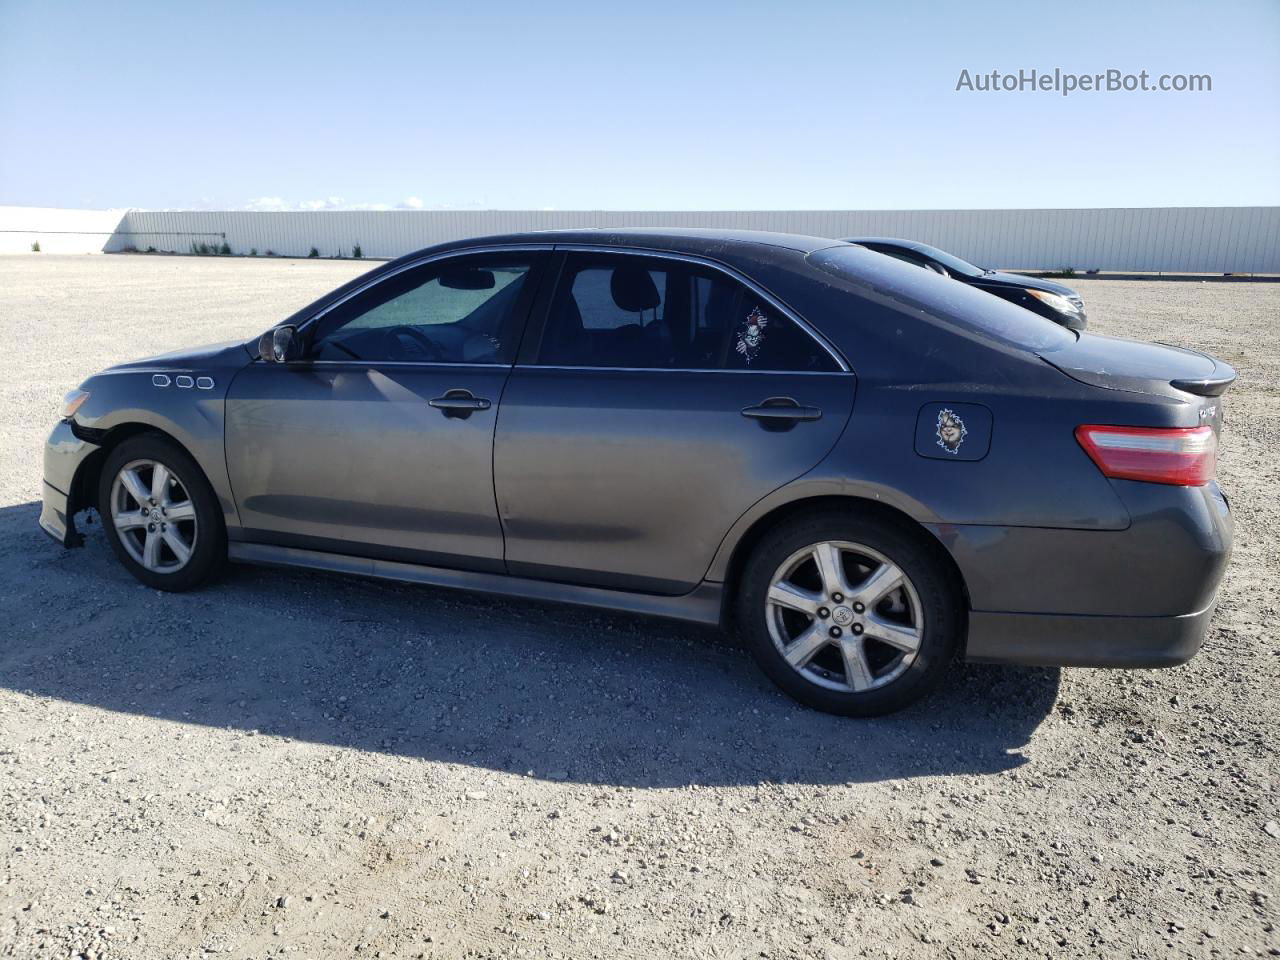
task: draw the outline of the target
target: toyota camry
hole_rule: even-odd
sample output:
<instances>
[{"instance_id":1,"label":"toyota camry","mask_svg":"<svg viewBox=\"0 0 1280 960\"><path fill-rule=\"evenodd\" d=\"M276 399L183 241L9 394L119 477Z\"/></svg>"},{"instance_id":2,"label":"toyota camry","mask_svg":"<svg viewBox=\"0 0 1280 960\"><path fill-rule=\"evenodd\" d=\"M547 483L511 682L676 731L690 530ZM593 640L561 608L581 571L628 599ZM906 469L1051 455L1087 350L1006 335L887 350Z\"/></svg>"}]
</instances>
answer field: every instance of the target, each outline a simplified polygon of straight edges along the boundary
<instances>
[{"instance_id":1,"label":"toyota camry","mask_svg":"<svg viewBox=\"0 0 1280 960\"><path fill-rule=\"evenodd\" d=\"M1064 666L1153 667L1184 663L1202 645L1231 546L1232 519L1214 471L1230 367L1200 352L1076 332L986 293L851 244L809 237L749 232L636 230L522 234L446 243L383 265L333 291L256 338L127 363L95 374L70 394L45 450L42 528L63 546L78 546L77 513L96 509L118 561L146 586L183 591L208 582L226 561L288 566L589 605L721 625L736 631L766 674L801 703L848 716L886 713L925 695L958 659Z\"/></svg>"}]
</instances>

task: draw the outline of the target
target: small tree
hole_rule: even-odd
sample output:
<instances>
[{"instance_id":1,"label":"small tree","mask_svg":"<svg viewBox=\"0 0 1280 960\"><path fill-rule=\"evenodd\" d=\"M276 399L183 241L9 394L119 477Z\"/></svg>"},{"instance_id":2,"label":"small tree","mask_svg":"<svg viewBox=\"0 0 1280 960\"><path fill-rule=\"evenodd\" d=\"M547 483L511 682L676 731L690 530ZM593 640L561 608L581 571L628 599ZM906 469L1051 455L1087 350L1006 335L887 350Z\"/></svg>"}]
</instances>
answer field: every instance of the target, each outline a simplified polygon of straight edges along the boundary
<instances>
[{"instance_id":1,"label":"small tree","mask_svg":"<svg viewBox=\"0 0 1280 960\"><path fill-rule=\"evenodd\" d=\"M258 253L257 249L251 247L249 254L252 257L257 257Z\"/></svg>"},{"instance_id":2,"label":"small tree","mask_svg":"<svg viewBox=\"0 0 1280 960\"><path fill-rule=\"evenodd\" d=\"M361 245L357 242L353 247L352 252L352 257L356 259L363 259L363 253Z\"/></svg>"},{"instance_id":3,"label":"small tree","mask_svg":"<svg viewBox=\"0 0 1280 960\"><path fill-rule=\"evenodd\" d=\"M218 250L219 254L227 256L231 255L232 251L229 244L224 240Z\"/></svg>"},{"instance_id":4,"label":"small tree","mask_svg":"<svg viewBox=\"0 0 1280 960\"><path fill-rule=\"evenodd\" d=\"M319 258L319 253L316 247L312 246L309 251L308 258Z\"/></svg>"},{"instance_id":5,"label":"small tree","mask_svg":"<svg viewBox=\"0 0 1280 960\"><path fill-rule=\"evenodd\" d=\"M31 244L31 252L36 253L41 252L40 242L36 241Z\"/></svg>"}]
</instances>

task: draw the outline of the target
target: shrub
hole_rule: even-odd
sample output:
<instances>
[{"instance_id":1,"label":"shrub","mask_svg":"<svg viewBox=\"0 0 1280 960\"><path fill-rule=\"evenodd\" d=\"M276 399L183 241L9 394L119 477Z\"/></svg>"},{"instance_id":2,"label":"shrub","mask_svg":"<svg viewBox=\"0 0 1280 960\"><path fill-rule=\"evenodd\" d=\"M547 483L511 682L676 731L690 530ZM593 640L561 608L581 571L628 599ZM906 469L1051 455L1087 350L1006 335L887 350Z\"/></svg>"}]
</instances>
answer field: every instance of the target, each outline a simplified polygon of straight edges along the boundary
<instances>
[{"instance_id":1,"label":"shrub","mask_svg":"<svg viewBox=\"0 0 1280 960\"><path fill-rule=\"evenodd\" d=\"M319 253L316 247L312 246L309 251L308 258L319 258Z\"/></svg>"},{"instance_id":2,"label":"shrub","mask_svg":"<svg viewBox=\"0 0 1280 960\"><path fill-rule=\"evenodd\" d=\"M158 249L154 246L148 246L145 252L150 254L151 253L156 253Z\"/></svg>"},{"instance_id":3,"label":"shrub","mask_svg":"<svg viewBox=\"0 0 1280 960\"><path fill-rule=\"evenodd\" d=\"M41 252L40 242L36 241L31 244L31 252L36 253Z\"/></svg>"},{"instance_id":4,"label":"shrub","mask_svg":"<svg viewBox=\"0 0 1280 960\"><path fill-rule=\"evenodd\" d=\"M361 245L357 241L352 250L352 257L356 259L363 259L363 253Z\"/></svg>"},{"instance_id":5,"label":"shrub","mask_svg":"<svg viewBox=\"0 0 1280 960\"><path fill-rule=\"evenodd\" d=\"M258 252L256 248L251 248L249 254L252 257L258 257Z\"/></svg>"},{"instance_id":6,"label":"shrub","mask_svg":"<svg viewBox=\"0 0 1280 960\"><path fill-rule=\"evenodd\" d=\"M195 246L195 253L200 256L206 256L210 254L211 250L208 244L201 242Z\"/></svg>"},{"instance_id":7,"label":"shrub","mask_svg":"<svg viewBox=\"0 0 1280 960\"><path fill-rule=\"evenodd\" d=\"M266 256L271 257L275 257L276 255L274 251L268 248L265 253Z\"/></svg>"}]
</instances>

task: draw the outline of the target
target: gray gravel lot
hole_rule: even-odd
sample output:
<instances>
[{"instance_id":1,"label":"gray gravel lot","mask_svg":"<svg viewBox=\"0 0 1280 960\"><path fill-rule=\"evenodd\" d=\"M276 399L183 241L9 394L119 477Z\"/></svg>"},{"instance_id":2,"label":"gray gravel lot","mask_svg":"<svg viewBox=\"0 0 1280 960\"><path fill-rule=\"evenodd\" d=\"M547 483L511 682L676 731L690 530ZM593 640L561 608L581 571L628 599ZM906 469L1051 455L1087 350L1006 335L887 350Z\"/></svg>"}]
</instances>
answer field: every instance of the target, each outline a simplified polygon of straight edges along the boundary
<instances>
[{"instance_id":1,"label":"gray gravel lot","mask_svg":"<svg viewBox=\"0 0 1280 960\"><path fill-rule=\"evenodd\" d=\"M113 559L96 525L84 550L62 551L37 530L41 447L63 394L101 366L185 346L251 335L370 265L356 262L40 256L0 257L0 340L11 365L0 382L0 957L533 956L592 957L1206 957L1280 953L1277 580L1280 575L1280 284L1079 280L1095 330L1204 348L1237 366L1242 378L1229 396L1220 474L1236 513L1237 547L1208 646L1189 666L1155 673L967 667L933 700L893 717L863 723L810 713L777 694L730 641L712 631L596 612L302 573L236 568L215 588L172 596L142 588Z\"/></svg>"}]
</instances>

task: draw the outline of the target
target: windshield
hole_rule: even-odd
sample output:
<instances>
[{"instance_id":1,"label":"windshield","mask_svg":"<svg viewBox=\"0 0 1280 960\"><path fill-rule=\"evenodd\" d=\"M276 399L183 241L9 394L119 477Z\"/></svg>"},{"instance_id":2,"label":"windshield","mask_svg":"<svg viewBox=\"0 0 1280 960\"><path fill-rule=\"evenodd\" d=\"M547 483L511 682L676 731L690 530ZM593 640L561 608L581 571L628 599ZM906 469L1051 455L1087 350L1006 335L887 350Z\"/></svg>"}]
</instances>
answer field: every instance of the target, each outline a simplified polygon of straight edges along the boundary
<instances>
[{"instance_id":1,"label":"windshield","mask_svg":"<svg viewBox=\"0 0 1280 960\"><path fill-rule=\"evenodd\" d=\"M942 320L1017 347L1039 353L1061 349L1074 343L1077 338L1071 331L1035 313L963 283L955 282L887 256L875 255L860 246L846 244L821 249L808 255L807 262L832 275L931 314Z\"/></svg>"}]
</instances>

